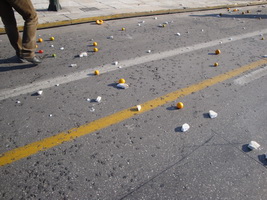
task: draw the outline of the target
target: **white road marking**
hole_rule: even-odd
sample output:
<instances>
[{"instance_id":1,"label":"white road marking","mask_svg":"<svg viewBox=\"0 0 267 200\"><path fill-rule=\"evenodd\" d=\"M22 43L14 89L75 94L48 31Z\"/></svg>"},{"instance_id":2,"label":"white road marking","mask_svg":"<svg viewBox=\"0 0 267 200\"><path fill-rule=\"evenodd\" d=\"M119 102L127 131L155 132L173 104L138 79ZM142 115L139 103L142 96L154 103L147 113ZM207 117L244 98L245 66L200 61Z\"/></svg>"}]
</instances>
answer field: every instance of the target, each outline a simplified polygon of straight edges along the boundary
<instances>
[{"instance_id":1,"label":"white road marking","mask_svg":"<svg viewBox=\"0 0 267 200\"><path fill-rule=\"evenodd\" d=\"M267 33L267 28L262 30L253 32L215 40L208 42L196 44L191 46L183 47L163 52L160 52L152 54L146 54L143 56L122 61L120 63L121 68L126 68L137 65L174 56L194 51L205 48L212 47L218 45L222 43L224 44L244 39L256 36ZM92 69L89 69L78 72L60 76L44 80L31 83L23 86L12 88L4 89L0 91L0 100L3 100L12 97L18 96L22 94L32 93L40 89L44 89L52 87L58 84L63 84L78 80L84 79L89 77L89 75L94 75L91 73L100 68L96 68ZM106 64L101 69L101 73L111 72L120 69L116 65ZM233 40L229 40L230 37Z\"/></svg>"},{"instance_id":2,"label":"white road marking","mask_svg":"<svg viewBox=\"0 0 267 200\"><path fill-rule=\"evenodd\" d=\"M262 77L267 75L267 66L265 66L261 68L252 72L241 77L235 80L234 81L235 84L240 85L244 85L248 83L258 79Z\"/></svg>"}]
</instances>

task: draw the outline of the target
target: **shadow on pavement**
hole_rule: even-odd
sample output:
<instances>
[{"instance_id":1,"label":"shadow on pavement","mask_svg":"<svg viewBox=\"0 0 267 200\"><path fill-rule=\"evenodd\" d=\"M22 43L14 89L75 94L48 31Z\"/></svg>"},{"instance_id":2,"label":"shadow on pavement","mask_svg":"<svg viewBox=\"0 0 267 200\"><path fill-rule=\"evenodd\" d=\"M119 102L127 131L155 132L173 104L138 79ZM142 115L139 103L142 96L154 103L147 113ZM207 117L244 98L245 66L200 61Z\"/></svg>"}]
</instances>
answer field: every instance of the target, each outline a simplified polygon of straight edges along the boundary
<instances>
[{"instance_id":1,"label":"shadow on pavement","mask_svg":"<svg viewBox=\"0 0 267 200\"><path fill-rule=\"evenodd\" d=\"M267 166L267 160L265 156L265 154L261 155L259 155L258 158L261 163L265 166Z\"/></svg>"},{"instance_id":2,"label":"shadow on pavement","mask_svg":"<svg viewBox=\"0 0 267 200\"><path fill-rule=\"evenodd\" d=\"M252 151L252 150L248 148L248 144L244 144L242 147L242 151L246 153Z\"/></svg>"}]
</instances>

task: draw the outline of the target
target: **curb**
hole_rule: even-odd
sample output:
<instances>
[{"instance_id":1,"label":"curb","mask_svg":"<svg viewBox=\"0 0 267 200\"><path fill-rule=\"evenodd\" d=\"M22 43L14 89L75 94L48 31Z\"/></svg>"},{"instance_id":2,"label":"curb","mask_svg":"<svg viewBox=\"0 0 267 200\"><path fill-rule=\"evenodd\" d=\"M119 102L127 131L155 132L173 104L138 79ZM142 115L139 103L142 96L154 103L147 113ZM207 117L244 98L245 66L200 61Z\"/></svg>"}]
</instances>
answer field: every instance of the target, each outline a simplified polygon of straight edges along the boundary
<instances>
[{"instance_id":1,"label":"curb","mask_svg":"<svg viewBox=\"0 0 267 200\"><path fill-rule=\"evenodd\" d=\"M111 20L127 18L141 17L145 16L160 15L169 14L182 13L200 11L214 10L227 8L242 7L250 6L265 5L267 4L267 2L252 2L248 3L237 4L225 5L215 6L199 7L195 8L175 9L162 10L150 11L141 12L129 13L125 13L110 15L84 18L69 20L65 20L56 22L52 22L40 24L37 25L37 29L41 29L57 27L69 25L79 24L83 23L94 22L99 19L106 20ZM5 30L4 28L0 28L0 34L5 34ZM23 31L23 26L18 26L19 31Z\"/></svg>"}]
</instances>

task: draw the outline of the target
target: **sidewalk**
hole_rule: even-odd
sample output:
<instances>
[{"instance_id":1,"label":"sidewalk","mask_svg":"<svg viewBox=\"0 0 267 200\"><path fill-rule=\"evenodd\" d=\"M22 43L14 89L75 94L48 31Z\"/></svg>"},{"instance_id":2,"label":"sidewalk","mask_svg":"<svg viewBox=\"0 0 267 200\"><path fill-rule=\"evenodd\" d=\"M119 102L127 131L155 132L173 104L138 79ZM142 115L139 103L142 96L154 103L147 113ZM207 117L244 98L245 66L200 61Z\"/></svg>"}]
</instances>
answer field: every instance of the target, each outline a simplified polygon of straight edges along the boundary
<instances>
[{"instance_id":1,"label":"sidewalk","mask_svg":"<svg viewBox=\"0 0 267 200\"><path fill-rule=\"evenodd\" d=\"M34 6L38 12L39 22L38 28L45 28L80 23L94 21L97 19L103 19L103 20L142 16L173 13L194 11L197 10L203 10L224 8L231 7L241 7L249 5L256 5L267 4L267 0L218 0L197 0L199 1L191 0L59 0L63 9L57 12L47 11L49 4L49 0L32 0ZM22 29L24 22L21 16L16 12L16 17L19 28ZM0 19L0 33L4 33L4 25Z\"/></svg>"}]
</instances>

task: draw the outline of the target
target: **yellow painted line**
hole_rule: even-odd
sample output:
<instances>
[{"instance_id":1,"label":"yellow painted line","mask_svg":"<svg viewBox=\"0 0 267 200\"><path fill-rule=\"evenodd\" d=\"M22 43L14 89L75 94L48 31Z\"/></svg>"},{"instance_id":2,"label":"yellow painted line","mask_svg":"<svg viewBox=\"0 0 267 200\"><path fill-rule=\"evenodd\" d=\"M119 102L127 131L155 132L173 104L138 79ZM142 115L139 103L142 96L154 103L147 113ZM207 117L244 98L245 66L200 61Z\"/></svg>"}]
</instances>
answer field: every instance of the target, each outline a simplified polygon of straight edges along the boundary
<instances>
[{"instance_id":1,"label":"yellow painted line","mask_svg":"<svg viewBox=\"0 0 267 200\"><path fill-rule=\"evenodd\" d=\"M140 12L122 13L110 15L99 16L83 18L66 20L58 21L54 22L50 22L39 24L38 24L37 28L39 29L56 27L75 24L91 22L95 21L98 19L106 20L110 20L126 18L140 17L147 16L157 15L172 14L179 13L192 12L201 11L214 10L227 8L244 7L248 6L265 5L267 4L266 2L253 1L253 2L244 3L240 3L223 5L214 6L198 7L194 8L176 9L166 9L162 10L146 11ZM5 29L4 28L0 28L0 34L4 34L5 33ZM20 32L21 31L23 30L23 26L19 26L18 28Z\"/></svg>"},{"instance_id":2,"label":"yellow painted line","mask_svg":"<svg viewBox=\"0 0 267 200\"><path fill-rule=\"evenodd\" d=\"M3 166L24 158L53 147L72 140L79 137L98 131L107 127L113 125L130 118L135 115L143 113L151 110L165 104L176 100L179 98L204 89L208 87L224 81L235 77L243 73L261 66L267 63L267 59L262 59L257 61L241 67L219 75L203 81L185 88L172 92L168 94L146 102L141 105L142 107L141 111L138 112L135 107L129 108L113 114L94 121L81 126L77 128L70 129L69 131L59 133L59 134L44 139L9 151L4 153L0 155L0 166Z\"/></svg>"}]
</instances>

